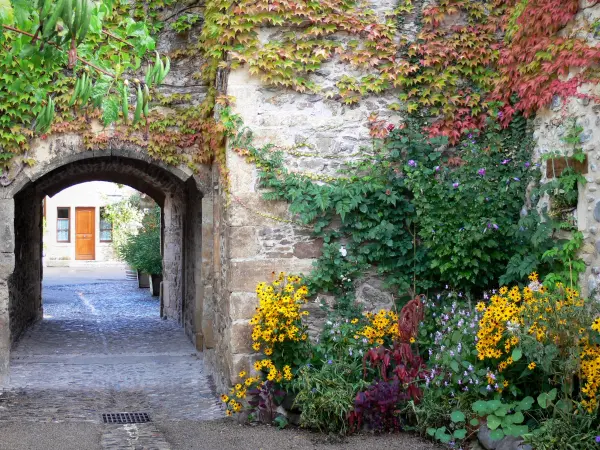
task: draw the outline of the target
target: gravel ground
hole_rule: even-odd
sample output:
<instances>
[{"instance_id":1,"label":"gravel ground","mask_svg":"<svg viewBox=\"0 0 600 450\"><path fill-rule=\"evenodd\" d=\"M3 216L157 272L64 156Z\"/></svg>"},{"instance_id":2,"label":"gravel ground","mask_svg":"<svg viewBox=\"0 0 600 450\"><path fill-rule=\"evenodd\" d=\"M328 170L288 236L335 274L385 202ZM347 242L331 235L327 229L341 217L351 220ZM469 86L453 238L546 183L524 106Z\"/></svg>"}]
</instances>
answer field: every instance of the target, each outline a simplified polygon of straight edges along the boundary
<instances>
[{"instance_id":1,"label":"gravel ground","mask_svg":"<svg viewBox=\"0 0 600 450\"><path fill-rule=\"evenodd\" d=\"M127 430L122 425L114 429L121 431L122 439L109 445L103 437L106 431L104 426L98 424L74 423L0 423L0 450L102 450L106 449L131 450L231 450L235 449L256 450L307 450L311 449L324 450L377 450L384 449L407 450L439 450L440 448L429 442L407 433L375 436L352 436L341 439L297 429L278 430L268 426L242 426L231 420L222 419L214 421L168 421L155 424L131 425ZM139 438L146 434L151 440ZM113 433L114 437L120 433Z\"/></svg>"}]
</instances>

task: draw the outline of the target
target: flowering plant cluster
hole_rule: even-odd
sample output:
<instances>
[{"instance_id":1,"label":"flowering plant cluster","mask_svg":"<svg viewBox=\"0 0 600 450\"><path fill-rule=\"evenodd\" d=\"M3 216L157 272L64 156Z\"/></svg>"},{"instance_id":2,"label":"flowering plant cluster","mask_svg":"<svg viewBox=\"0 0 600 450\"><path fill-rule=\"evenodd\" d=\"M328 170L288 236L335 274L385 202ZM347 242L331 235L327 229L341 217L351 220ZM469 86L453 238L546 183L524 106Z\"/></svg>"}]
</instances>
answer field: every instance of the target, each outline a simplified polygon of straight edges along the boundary
<instances>
[{"instance_id":1,"label":"flowering plant cluster","mask_svg":"<svg viewBox=\"0 0 600 450\"><path fill-rule=\"evenodd\" d=\"M289 381L292 377L292 371L291 366L298 355L306 353L308 337L306 327L302 323L302 317L308 315L308 311L301 311L301 306L307 302L308 288L300 283L302 278L281 272L270 284L263 282L258 284L256 291L259 303L255 313L249 323L253 326L252 337L254 350L263 352L269 359L255 362L255 369L268 372L268 380L279 380L283 378Z\"/></svg>"},{"instance_id":2,"label":"flowering plant cluster","mask_svg":"<svg viewBox=\"0 0 600 450\"><path fill-rule=\"evenodd\" d=\"M359 334L367 339L369 344L374 344L383 345L385 339L389 345L391 341L399 336L398 319L398 314L392 311L381 310L375 314L370 312L365 314L368 324L362 328Z\"/></svg>"},{"instance_id":3,"label":"flowering plant cluster","mask_svg":"<svg viewBox=\"0 0 600 450\"><path fill-rule=\"evenodd\" d=\"M263 384L260 377L250 377L245 370L237 374L241 382L232 387L228 395L223 393L221 396L221 400L226 406L226 415L230 416L234 413L239 413L243 407L242 400L246 399L249 391L250 392Z\"/></svg>"},{"instance_id":4,"label":"flowering plant cluster","mask_svg":"<svg viewBox=\"0 0 600 450\"><path fill-rule=\"evenodd\" d=\"M547 287L539 282L537 273L531 273L529 285L523 288L515 287L511 288L501 287L490 299L488 303L480 302L477 308L484 313L479 325L478 340L476 347L479 359L495 365L504 385L498 388L498 392L510 385L510 391L515 395L526 393L538 393L534 389L550 390L555 387L561 387L562 397L568 404L581 405L589 414L597 411L600 382L600 342L598 328L600 309L595 302L586 303L577 290L559 283ZM532 377L537 381L533 384Z\"/></svg>"}]
</instances>

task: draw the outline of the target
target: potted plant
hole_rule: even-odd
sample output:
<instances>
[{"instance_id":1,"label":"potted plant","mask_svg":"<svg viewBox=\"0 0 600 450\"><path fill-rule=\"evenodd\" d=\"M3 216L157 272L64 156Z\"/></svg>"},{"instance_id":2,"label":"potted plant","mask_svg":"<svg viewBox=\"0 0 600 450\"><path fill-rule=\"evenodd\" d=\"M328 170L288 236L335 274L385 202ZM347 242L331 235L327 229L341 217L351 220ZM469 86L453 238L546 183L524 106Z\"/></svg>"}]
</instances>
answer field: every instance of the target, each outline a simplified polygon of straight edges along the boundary
<instances>
[{"instance_id":1,"label":"potted plant","mask_svg":"<svg viewBox=\"0 0 600 450\"><path fill-rule=\"evenodd\" d=\"M160 207L155 207L143 218L141 227L136 234L131 233L127 237L123 245L119 247L118 251L120 256L133 268L138 271L138 283L139 287L150 287L153 296L158 296L160 293L160 283L162 280L162 259L160 241Z\"/></svg>"}]
</instances>

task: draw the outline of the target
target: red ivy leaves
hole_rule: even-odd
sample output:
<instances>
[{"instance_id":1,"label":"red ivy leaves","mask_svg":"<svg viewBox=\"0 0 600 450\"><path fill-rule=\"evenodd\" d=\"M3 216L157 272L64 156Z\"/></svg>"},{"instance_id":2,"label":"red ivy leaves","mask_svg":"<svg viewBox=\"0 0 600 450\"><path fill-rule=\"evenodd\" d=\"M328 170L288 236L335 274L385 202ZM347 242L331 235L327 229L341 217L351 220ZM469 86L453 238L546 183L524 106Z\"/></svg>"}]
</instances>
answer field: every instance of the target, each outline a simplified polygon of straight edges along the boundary
<instances>
[{"instance_id":1,"label":"red ivy leaves","mask_svg":"<svg viewBox=\"0 0 600 450\"><path fill-rule=\"evenodd\" d=\"M508 125L515 111L521 111L527 116L548 105L555 96L565 97L578 96L578 89L581 84L589 81L598 83L590 77L589 69L600 62L600 49L589 45L586 41L580 38L559 36L558 32L571 22L578 11L579 0L530 0L515 22L516 29L500 53L498 64L499 77L492 94L492 99L501 101L506 105L503 112L502 123ZM517 101L511 108L509 98L515 94L519 97ZM569 75L573 68L578 71Z\"/></svg>"}]
</instances>

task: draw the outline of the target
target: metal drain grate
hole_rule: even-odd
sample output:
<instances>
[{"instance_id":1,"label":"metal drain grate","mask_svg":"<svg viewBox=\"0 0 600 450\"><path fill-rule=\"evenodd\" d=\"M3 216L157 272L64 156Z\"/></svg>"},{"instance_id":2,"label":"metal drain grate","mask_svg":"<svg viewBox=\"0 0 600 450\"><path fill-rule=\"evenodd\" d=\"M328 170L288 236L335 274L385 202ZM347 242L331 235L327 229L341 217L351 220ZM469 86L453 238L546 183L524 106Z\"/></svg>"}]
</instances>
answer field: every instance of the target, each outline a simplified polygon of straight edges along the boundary
<instances>
[{"instance_id":1,"label":"metal drain grate","mask_svg":"<svg viewBox=\"0 0 600 450\"><path fill-rule=\"evenodd\" d=\"M103 423L108 424L121 424L142 423L146 423L152 421L147 413L127 412L129 413L106 413L102 414Z\"/></svg>"}]
</instances>

